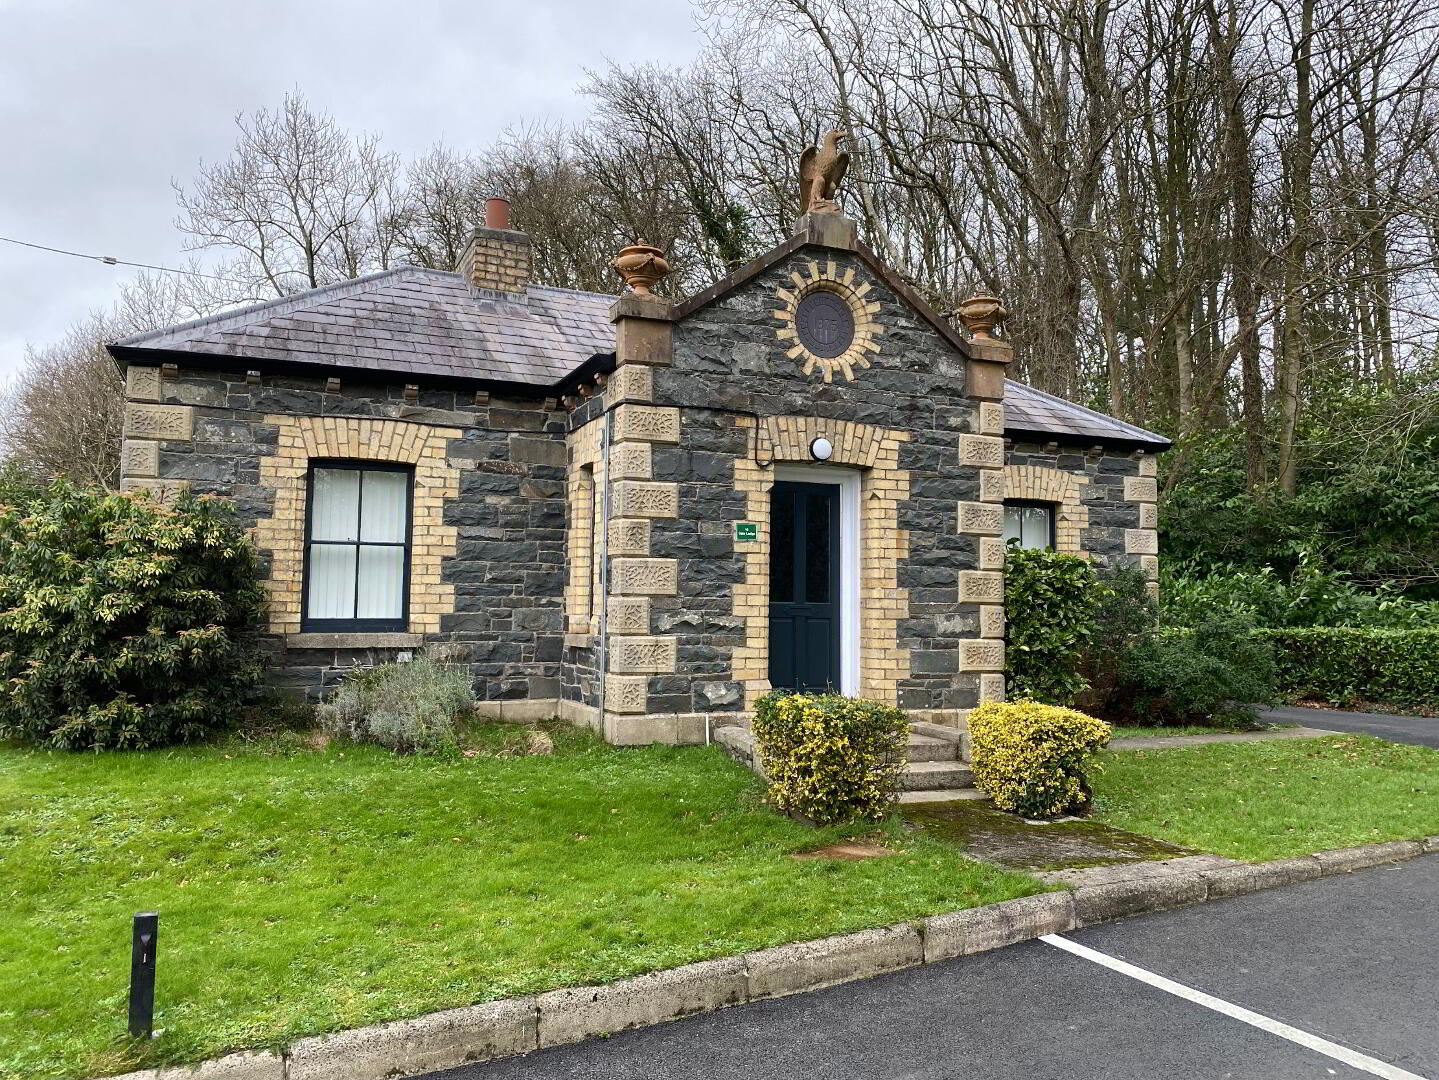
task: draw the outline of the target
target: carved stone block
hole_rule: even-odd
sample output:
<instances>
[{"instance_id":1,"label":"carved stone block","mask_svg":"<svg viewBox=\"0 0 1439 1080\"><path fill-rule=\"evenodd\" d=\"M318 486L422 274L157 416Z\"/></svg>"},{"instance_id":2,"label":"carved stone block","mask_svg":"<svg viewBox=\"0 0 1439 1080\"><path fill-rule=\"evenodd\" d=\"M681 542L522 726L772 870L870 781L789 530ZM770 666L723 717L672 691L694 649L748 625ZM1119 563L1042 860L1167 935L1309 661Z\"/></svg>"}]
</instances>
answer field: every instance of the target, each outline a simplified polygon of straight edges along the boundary
<instances>
[{"instance_id":1,"label":"carved stone block","mask_svg":"<svg viewBox=\"0 0 1439 1080\"><path fill-rule=\"evenodd\" d=\"M1134 502L1155 502L1157 498L1157 481L1154 477L1138 476L1124 477L1124 500Z\"/></svg>"},{"instance_id":2,"label":"carved stone block","mask_svg":"<svg viewBox=\"0 0 1439 1080\"><path fill-rule=\"evenodd\" d=\"M991 702L1002 702L1005 698L1005 676L1001 674L984 674L980 676L979 699L981 704Z\"/></svg>"},{"instance_id":3,"label":"carved stone block","mask_svg":"<svg viewBox=\"0 0 1439 1080\"><path fill-rule=\"evenodd\" d=\"M604 683L605 702L604 706L606 711L620 713L643 713L647 711L648 697L648 677L643 675L606 675Z\"/></svg>"},{"instance_id":4,"label":"carved stone block","mask_svg":"<svg viewBox=\"0 0 1439 1080\"><path fill-rule=\"evenodd\" d=\"M611 593L619 596L676 595L678 591L676 559L632 558L613 558L611 566Z\"/></svg>"},{"instance_id":5,"label":"carved stone block","mask_svg":"<svg viewBox=\"0 0 1439 1080\"><path fill-rule=\"evenodd\" d=\"M1157 556L1149 555L1141 555L1138 561L1141 568L1144 572L1147 579L1152 582L1157 582L1159 574L1159 560Z\"/></svg>"},{"instance_id":6,"label":"carved stone block","mask_svg":"<svg viewBox=\"0 0 1439 1080\"><path fill-rule=\"evenodd\" d=\"M162 505L171 505L180 494L189 490L191 481L182 479L126 478L121 480L120 491L148 491L152 500Z\"/></svg>"},{"instance_id":7,"label":"carved stone block","mask_svg":"<svg viewBox=\"0 0 1439 1080\"><path fill-rule=\"evenodd\" d=\"M1156 476L1157 472L1157 458L1151 455L1145 455L1139 459L1139 474L1142 476Z\"/></svg>"},{"instance_id":8,"label":"carved stone block","mask_svg":"<svg viewBox=\"0 0 1439 1080\"><path fill-rule=\"evenodd\" d=\"M1127 554L1158 555L1158 539L1156 531L1149 529L1125 529L1125 550Z\"/></svg>"},{"instance_id":9,"label":"carved stone block","mask_svg":"<svg viewBox=\"0 0 1439 1080\"><path fill-rule=\"evenodd\" d=\"M1140 505L1139 525L1141 529L1157 529L1158 525L1158 517L1157 504L1149 503Z\"/></svg>"},{"instance_id":10,"label":"carved stone block","mask_svg":"<svg viewBox=\"0 0 1439 1080\"><path fill-rule=\"evenodd\" d=\"M137 404L126 405L124 434L128 438L144 438L168 441L188 441L192 439L193 425L193 408L189 406Z\"/></svg>"},{"instance_id":11,"label":"carved stone block","mask_svg":"<svg viewBox=\"0 0 1439 1080\"><path fill-rule=\"evenodd\" d=\"M970 535L989 535L998 536L1002 534L1004 522L1004 510L1003 505L975 502L963 502L959 503L958 533Z\"/></svg>"},{"instance_id":12,"label":"carved stone block","mask_svg":"<svg viewBox=\"0 0 1439 1080\"><path fill-rule=\"evenodd\" d=\"M609 644L609 670L614 673L627 674L649 673L654 674L671 673L675 671L677 660L677 639L673 637L654 637L630 636L613 638Z\"/></svg>"},{"instance_id":13,"label":"carved stone block","mask_svg":"<svg viewBox=\"0 0 1439 1080\"><path fill-rule=\"evenodd\" d=\"M986 469L980 472L980 501L989 503L1002 502L1006 497L1006 474L1001 470Z\"/></svg>"},{"instance_id":14,"label":"carved stone block","mask_svg":"<svg viewBox=\"0 0 1439 1080\"><path fill-rule=\"evenodd\" d=\"M1004 406L997 402L980 402L978 406L977 429L981 434L998 436L1003 434L1004 424Z\"/></svg>"},{"instance_id":15,"label":"carved stone block","mask_svg":"<svg viewBox=\"0 0 1439 1080\"><path fill-rule=\"evenodd\" d=\"M159 368L130 366L126 372L126 397L133 401L159 401L162 396L161 374Z\"/></svg>"},{"instance_id":16,"label":"carved stone block","mask_svg":"<svg viewBox=\"0 0 1439 1080\"><path fill-rule=\"evenodd\" d=\"M959 668L961 672L1002 672L1004 667L1004 642L998 639L966 639L959 642Z\"/></svg>"},{"instance_id":17,"label":"carved stone block","mask_svg":"<svg viewBox=\"0 0 1439 1080\"><path fill-rule=\"evenodd\" d=\"M999 570L1003 568L1004 564L1006 548L1004 541L998 537L981 537L979 541L979 566L981 570Z\"/></svg>"},{"instance_id":18,"label":"carved stone block","mask_svg":"<svg viewBox=\"0 0 1439 1080\"><path fill-rule=\"evenodd\" d=\"M635 519L613 519L609 524L608 551L611 556L630 555L646 556L650 551L650 519L637 518Z\"/></svg>"},{"instance_id":19,"label":"carved stone block","mask_svg":"<svg viewBox=\"0 0 1439 1080\"><path fill-rule=\"evenodd\" d=\"M614 436L616 441L638 441L678 443L680 435L680 421L678 408L626 404L617 406Z\"/></svg>"},{"instance_id":20,"label":"carved stone block","mask_svg":"<svg viewBox=\"0 0 1439 1080\"><path fill-rule=\"evenodd\" d=\"M653 401L653 376L651 367L641 364L625 364L616 369L612 374L605 390L607 405L616 405L625 402L636 402L645 403Z\"/></svg>"},{"instance_id":21,"label":"carved stone block","mask_svg":"<svg viewBox=\"0 0 1439 1080\"><path fill-rule=\"evenodd\" d=\"M1003 638L1006 633L1006 624L1005 609L998 605L985 605L980 608L980 636L984 638Z\"/></svg>"},{"instance_id":22,"label":"carved stone block","mask_svg":"<svg viewBox=\"0 0 1439 1080\"><path fill-rule=\"evenodd\" d=\"M1004 596L1003 574L995 571L961 571L959 577L959 603L1002 604Z\"/></svg>"},{"instance_id":23,"label":"carved stone block","mask_svg":"<svg viewBox=\"0 0 1439 1080\"><path fill-rule=\"evenodd\" d=\"M986 435L960 435L960 463L965 466L994 469L1002 468L1004 464L1004 444L1002 438Z\"/></svg>"},{"instance_id":24,"label":"carved stone block","mask_svg":"<svg viewBox=\"0 0 1439 1080\"><path fill-rule=\"evenodd\" d=\"M651 444L646 441L614 444L610 450L610 466L612 479L617 480L629 479L650 480L652 472Z\"/></svg>"},{"instance_id":25,"label":"carved stone block","mask_svg":"<svg viewBox=\"0 0 1439 1080\"><path fill-rule=\"evenodd\" d=\"M650 630L650 598L643 597L609 597L606 606L608 633L619 635L630 634L648 634Z\"/></svg>"},{"instance_id":26,"label":"carved stone block","mask_svg":"<svg viewBox=\"0 0 1439 1080\"><path fill-rule=\"evenodd\" d=\"M613 510L616 515L622 517L672 518L678 516L678 485L673 483L663 483L629 480L615 482L613 489Z\"/></svg>"},{"instance_id":27,"label":"carved stone block","mask_svg":"<svg viewBox=\"0 0 1439 1080\"><path fill-rule=\"evenodd\" d=\"M121 474L127 477L153 477L158 475L159 467L159 443L154 441L141 441L125 440L122 449Z\"/></svg>"}]
</instances>

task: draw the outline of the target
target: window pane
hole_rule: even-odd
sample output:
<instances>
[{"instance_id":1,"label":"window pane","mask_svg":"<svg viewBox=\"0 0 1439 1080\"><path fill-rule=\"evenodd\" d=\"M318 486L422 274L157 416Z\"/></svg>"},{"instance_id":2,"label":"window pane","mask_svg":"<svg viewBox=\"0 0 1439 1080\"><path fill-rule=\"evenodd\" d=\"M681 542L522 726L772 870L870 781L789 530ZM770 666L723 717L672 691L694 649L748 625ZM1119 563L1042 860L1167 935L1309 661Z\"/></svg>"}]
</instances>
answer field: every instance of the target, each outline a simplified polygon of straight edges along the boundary
<instances>
[{"instance_id":1,"label":"window pane","mask_svg":"<svg viewBox=\"0 0 1439 1080\"><path fill-rule=\"evenodd\" d=\"M363 473L363 495L360 540L369 542L403 543L406 538L406 508L409 477L406 473L390 471L368 471Z\"/></svg>"},{"instance_id":2,"label":"window pane","mask_svg":"<svg viewBox=\"0 0 1439 1080\"><path fill-rule=\"evenodd\" d=\"M805 603L830 603L831 534L830 525L831 494L827 493L810 493L807 497L804 548L805 564Z\"/></svg>"},{"instance_id":3,"label":"window pane","mask_svg":"<svg viewBox=\"0 0 1439 1080\"><path fill-rule=\"evenodd\" d=\"M404 549L400 547L380 547L362 546L359 551L359 578L356 617L362 619L398 619L402 617L402 590L404 559Z\"/></svg>"},{"instance_id":4,"label":"window pane","mask_svg":"<svg viewBox=\"0 0 1439 1080\"><path fill-rule=\"evenodd\" d=\"M344 540L353 541L358 538L358 522L360 473L353 470L327 469L315 469L313 481L313 506L311 512L311 538L321 540Z\"/></svg>"},{"instance_id":5,"label":"window pane","mask_svg":"<svg viewBox=\"0 0 1439 1080\"><path fill-rule=\"evenodd\" d=\"M795 498L793 489L776 487L771 500L771 516L770 601L775 602L790 602L794 600L794 552Z\"/></svg>"},{"instance_id":6,"label":"window pane","mask_svg":"<svg viewBox=\"0 0 1439 1080\"><path fill-rule=\"evenodd\" d=\"M350 545L315 544L310 546L308 616L312 619L349 619L354 617L356 550Z\"/></svg>"},{"instance_id":7,"label":"window pane","mask_svg":"<svg viewBox=\"0 0 1439 1080\"><path fill-rule=\"evenodd\" d=\"M1006 505L1004 509L1004 521L1002 538L1006 546L1011 540L1022 541L1021 533L1022 507Z\"/></svg>"},{"instance_id":8,"label":"window pane","mask_svg":"<svg viewBox=\"0 0 1439 1080\"><path fill-rule=\"evenodd\" d=\"M1050 544L1050 517L1051 511L1048 507L1026 506L1021 508L1023 514L1022 537L1022 546L1029 548L1048 548Z\"/></svg>"}]
</instances>

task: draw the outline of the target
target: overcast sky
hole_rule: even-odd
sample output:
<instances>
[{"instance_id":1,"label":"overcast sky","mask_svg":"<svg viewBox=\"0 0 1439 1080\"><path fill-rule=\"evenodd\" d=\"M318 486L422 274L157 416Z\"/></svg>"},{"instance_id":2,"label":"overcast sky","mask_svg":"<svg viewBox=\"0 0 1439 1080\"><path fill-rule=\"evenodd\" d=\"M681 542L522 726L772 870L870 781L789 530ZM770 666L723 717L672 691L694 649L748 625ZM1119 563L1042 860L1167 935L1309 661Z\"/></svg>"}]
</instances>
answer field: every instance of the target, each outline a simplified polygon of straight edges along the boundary
<instances>
[{"instance_id":1,"label":"overcast sky","mask_svg":"<svg viewBox=\"0 0 1439 1080\"><path fill-rule=\"evenodd\" d=\"M183 258L170 179L189 180L199 160L225 156L233 142L234 114L276 104L295 86L348 129L379 132L386 147L407 155L440 140L460 150L481 145L520 120L573 119L585 114L585 101L573 92L585 69L607 61L683 63L700 47L687 0L132 0L0 0L0 236L171 267ZM131 270L0 243L0 380L9 379L28 341L43 345L91 308L108 306Z\"/></svg>"}]
</instances>

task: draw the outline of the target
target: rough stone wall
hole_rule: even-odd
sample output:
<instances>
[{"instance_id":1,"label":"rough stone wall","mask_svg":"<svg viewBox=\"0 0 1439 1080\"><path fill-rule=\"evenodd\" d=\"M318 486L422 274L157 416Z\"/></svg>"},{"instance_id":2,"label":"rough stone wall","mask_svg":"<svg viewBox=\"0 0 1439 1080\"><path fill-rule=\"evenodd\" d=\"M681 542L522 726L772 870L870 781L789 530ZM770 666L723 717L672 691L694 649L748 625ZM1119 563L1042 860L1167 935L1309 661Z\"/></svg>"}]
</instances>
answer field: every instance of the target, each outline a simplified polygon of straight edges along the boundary
<instances>
[{"instance_id":1,"label":"rough stone wall","mask_svg":"<svg viewBox=\"0 0 1439 1080\"><path fill-rule=\"evenodd\" d=\"M1020 441L1012 443L1006 451L1006 497L1053 502L1060 508L1056 528L1056 550L1085 555L1101 566L1137 565L1143 568L1152 583L1158 578L1156 457L1113 450L1101 451Z\"/></svg>"},{"instance_id":2,"label":"rough stone wall","mask_svg":"<svg viewBox=\"0 0 1439 1080\"><path fill-rule=\"evenodd\" d=\"M541 705L560 696L565 546L565 418L534 401L490 399L470 391L424 388L341 377L338 389L327 378L186 369L164 378L159 368L135 366L127 373L127 406L122 488L149 488L162 499L181 489L230 497L243 524L254 531L277 602L270 611L271 683L317 694L355 666L382 662L424 645L469 668L479 696L494 703L534 698ZM299 552L304 526L305 476L311 456L404 462L416 468L409 634L308 634L299 632Z\"/></svg>"},{"instance_id":3,"label":"rough stone wall","mask_svg":"<svg viewBox=\"0 0 1439 1080\"><path fill-rule=\"evenodd\" d=\"M892 552L892 577L873 564L861 568L862 604L889 617L894 630L875 624L866 644L889 654L861 669L864 691L910 709L954 712L979 702L1002 693L1002 617L1002 577L996 560L1000 485L980 480L1002 468L1001 410L967 398L963 357L852 255L806 248L673 326L673 364L653 367L653 401L679 410L678 440L652 454L652 480L677 487L677 513L652 522L650 555L676 561L677 585L672 594L651 599L651 632L675 637L675 669L647 676L648 711L710 713L742 710L764 687L755 645L767 641L767 536L737 552L733 522L753 519L773 480L773 460L809 461L808 440L774 455L775 438L761 438L771 418L790 418L839 444L860 426L888 439L893 461L879 477L872 461L861 503L862 560ZM863 330L872 346L852 371L805 372L777 310L802 280L839 281L864 298Z\"/></svg>"}]
</instances>

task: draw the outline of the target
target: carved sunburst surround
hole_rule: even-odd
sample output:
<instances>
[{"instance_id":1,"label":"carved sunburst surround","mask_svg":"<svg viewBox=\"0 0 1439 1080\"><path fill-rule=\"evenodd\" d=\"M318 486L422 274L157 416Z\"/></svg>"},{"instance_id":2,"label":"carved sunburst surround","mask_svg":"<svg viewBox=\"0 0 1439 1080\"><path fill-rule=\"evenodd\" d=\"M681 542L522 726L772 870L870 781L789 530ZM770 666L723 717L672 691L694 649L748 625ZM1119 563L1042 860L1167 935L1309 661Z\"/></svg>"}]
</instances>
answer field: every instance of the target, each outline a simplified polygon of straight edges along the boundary
<instances>
[{"instance_id":1,"label":"carved sunburst surround","mask_svg":"<svg viewBox=\"0 0 1439 1080\"><path fill-rule=\"evenodd\" d=\"M868 354L879 352L879 346L876 339L883 329L875 320L880 304L865 298L872 288L868 282L857 282L854 268L838 269L832 260L823 265L811 260L806 275L794 270L790 275L794 288L776 287L776 294L783 306L774 310L773 315L781 324L775 333L780 342L789 346L786 356L791 359L803 359L805 375L821 370L826 382L832 382L836 371L841 372L846 380L853 381L855 368L871 366ZM838 298L847 310L852 327L847 343L841 336L832 349L819 346L815 352L806 343L796 322L801 303L808 297L821 292ZM841 335L850 328L840 326Z\"/></svg>"}]
</instances>

